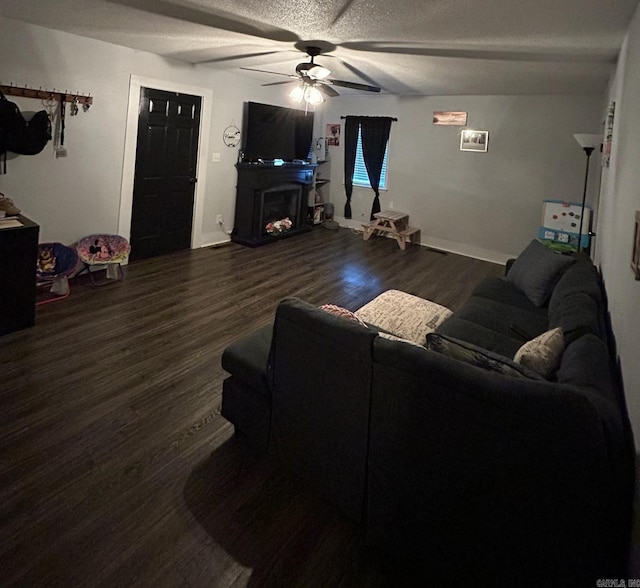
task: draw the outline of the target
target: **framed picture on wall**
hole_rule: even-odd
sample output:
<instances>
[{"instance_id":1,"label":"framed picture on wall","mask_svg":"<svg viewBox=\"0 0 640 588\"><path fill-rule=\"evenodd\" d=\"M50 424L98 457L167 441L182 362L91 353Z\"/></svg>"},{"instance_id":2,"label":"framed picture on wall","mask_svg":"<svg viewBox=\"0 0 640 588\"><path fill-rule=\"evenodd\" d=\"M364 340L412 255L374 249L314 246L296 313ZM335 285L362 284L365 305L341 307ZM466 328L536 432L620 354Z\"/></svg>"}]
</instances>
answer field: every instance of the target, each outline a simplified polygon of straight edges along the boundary
<instances>
[{"instance_id":1,"label":"framed picture on wall","mask_svg":"<svg viewBox=\"0 0 640 588\"><path fill-rule=\"evenodd\" d=\"M341 125L338 123L331 123L326 125L326 136L327 146L340 146L340 139Z\"/></svg>"},{"instance_id":2,"label":"framed picture on wall","mask_svg":"<svg viewBox=\"0 0 640 588\"><path fill-rule=\"evenodd\" d=\"M433 111L433 125L459 126L465 126L467 123L467 112L457 111Z\"/></svg>"},{"instance_id":3,"label":"framed picture on wall","mask_svg":"<svg viewBox=\"0 0 640 588\"><path fill-rule=\"evenodd\" d=\"M460 151L483 152L487 152L488 148L488 131L483 131L466 129L461 132L460 147Z\"/></svg>"}]
</instances>

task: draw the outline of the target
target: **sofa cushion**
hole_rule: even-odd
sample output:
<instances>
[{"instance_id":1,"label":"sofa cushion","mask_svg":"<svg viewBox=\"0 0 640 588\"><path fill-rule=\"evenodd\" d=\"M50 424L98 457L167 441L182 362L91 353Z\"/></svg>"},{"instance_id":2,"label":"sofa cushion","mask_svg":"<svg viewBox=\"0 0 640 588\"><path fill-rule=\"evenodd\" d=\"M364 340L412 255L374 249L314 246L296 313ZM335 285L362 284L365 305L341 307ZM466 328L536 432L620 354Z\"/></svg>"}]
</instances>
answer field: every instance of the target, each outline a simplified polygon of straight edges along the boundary
<instances>
[{"instance_id":1,"label":"sofa cushion","mask_svg":"<svg viewBox=\"0 0 640 588\"><path fill-rule=\"evenodd\" d=\"M473 296L467 300L455 314L455 316L480 325L509 337L518 338L523 342L531 339L548 330L547 312L532 312L506 304L502 302L485 298Z\"/></svg>"},{"instance_id":2,"label":"sofa cushion","mask_svg":"<svg viewBox=\"0 0 640 588\"><path fill-rule=\"evenodd\" d=\"M413 346L424 348L424 346L407 339L405 339L383 331L379 331L378 334L381 337L386 339L403 343ZM426 345L426 338L425 343Z\"/></svg>"},{"instance_id":3,"label":"sofa cushion","mask_svg":"<svg viewBox=\"0 0 640 588\"><path fill-rule=\"evenodd\" d=\"M332 304L325 304L319 307L324 311L344 319L353 321L360 324L365 327L367 326L355 313L345 308Z\"/></svg>"},{"instance_id":4,"label":"sofa cushion","mask_svg":"<svg viewBox=\"0 0 640 588\"><path fill-rule=\"evenodd\" d=\"M265 395L270 395L267 377L267 371L273 331L273 325L269 324L236 341L227 347L223 353L221 362L224 369L238 379Z\"/></svg>"},{"instance_id":5,"label":"sofa cushion","mask_svg":"<svg viewBox=\"0 0 640 588\"><path fill-rule=\"evenodd\" d=\"M554 296L549 306L549 328L561 327L565 337L565 343L567 344L590 332L603 339L604 334L600 311L597 304L592 297L583 292L573 291L561 296Z\"/></svg>"},{"instance_id":6,"label":"sofa cushion","mask_svg":"<svg viewBox=\"0 0 640 588\"><path fill-rule=\"evenodd\" d=\"M572 342L566 347L560 367L557 373L557 383L571 385L584 390L588 390L596 395L615 403L619 401L615 395L615 385L611 374L609 357L606 345L599 339L590 333Z\"/></svg>"},{"instance_id":7,"label":"sofa cushion","mask_svg":"<svg viewBox=\"0 0 640 588\"><path fill-rule=\"evenodd\" d=\"M506 357L513 357L522 344L527 340L527 337L521 337L514 333L510 336L503 334L484 326L459 317L456 313L445 321L436 331L436 333L468 342Z\"/></svg>"},{"instance_id":8,"label":"sofa cushion","mask_svg":"<svg viewBox=\"0 0 640 588\"><path fill-rule=\"evenodd\" d=\"M548 305L551 307L555 298L560 298L570 293L578 291L585 293L592 297L597 305L602 305L604 299L602 290L600 277L596 268L586 254L582 253L572 255L577 260L563 272L555 286Z\"/></svg>"},{"instance_id":9,"label":"sofa cushion","mask_svg":"<svg viewBox=\"0 0 640 588\"><path fill-rule=\"evenodd\" d=\"M501 277L488 277L481 281L472 292L472 296L486 298L492 300L530 312L539 314L544 316L547 309L536 306L524 293L524 292L512 283Z\"/></svg>"},{"instance_id":10,"label":"sofa cushion","mask_svg":"<svg viewBox=\"0 0 640 588\"><path fill-rule=\"evenodd\" d=\"M427 337L427 348L450 357L490 371L513 377L524 377L534 379L543 379L540 375L508 358L479 347L475 345L436 333L429 333Z\"/></svg>"},{"instance_id":11,"label":"sofa cushion","mask_svg":"<svg viewBox=\"0 0 640 588\"><path fill-rule=\"evenodd\" d=\"M432 332L453 313L450 310L438 304L398 290L387 290L359 309L354 313L358 318L400 338L409 340L420 345L424 344L427 333Z\"/></svg>"},{"instance_id":12,"label":"sofa cushion","mask_svg":"<svg viewBox=\"0 0 640 588\"><path fill-rule=\"evenodd\" d=\"M553 251L537 240L533 240L525 250L519 255L506 275L505 279L521 289L534 305L541 306L545 304L562 272L576 260L572 257L560 254Z\"/></svg>"},{"instance_id":13,"label":"sofa cushion","mask_svg":"<svg viewBox=\"0 0 640 588\"><path fill-rule=\"evenodd\" d=\"M564 340L562 329L556 328L544 333L523 345L517 352L514 357L515 362L528 368L540 374L547 379L551 379L554 375L560 363L564 349Z\"/></svg>"}]
</instances>

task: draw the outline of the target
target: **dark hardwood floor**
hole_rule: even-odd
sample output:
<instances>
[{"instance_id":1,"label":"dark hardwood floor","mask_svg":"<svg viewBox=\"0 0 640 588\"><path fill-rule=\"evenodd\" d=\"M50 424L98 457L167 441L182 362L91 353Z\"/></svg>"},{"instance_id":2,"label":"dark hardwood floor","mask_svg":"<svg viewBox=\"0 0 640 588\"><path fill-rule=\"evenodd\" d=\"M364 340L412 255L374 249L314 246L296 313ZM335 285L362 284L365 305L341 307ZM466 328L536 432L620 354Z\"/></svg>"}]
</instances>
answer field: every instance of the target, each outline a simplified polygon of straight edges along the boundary
<instances>
[{"instance_id":1,"label":"dark hardwood floor","mask_svg":"<svg viewBox=\"0 0 640 588\"><path fill-rule=\"evenodd\" d=\"M346 229L331 232L317 227L313 232L254 249L233 245L190 251L130 263L124 280L95 290L84 277L74 279L69 299L38 307L36 327L0 338L0 513L0 585L5 586L182 586L213 587L266 586L393 586L394 572L382 568L379 558L365 549L359 529L330 506L286 478L269 458L258 456L233 435L233 426L220 416L221 390L225 374L220 365L221 352L232 341L271 320L278 300L292 294L315 304L334 303L354 310L387 289L400 289L456 309L482 277L502 274L503 267L414 245L401 252L393 239L375 238L368 241Z\"/></svg>"}]
</instances>

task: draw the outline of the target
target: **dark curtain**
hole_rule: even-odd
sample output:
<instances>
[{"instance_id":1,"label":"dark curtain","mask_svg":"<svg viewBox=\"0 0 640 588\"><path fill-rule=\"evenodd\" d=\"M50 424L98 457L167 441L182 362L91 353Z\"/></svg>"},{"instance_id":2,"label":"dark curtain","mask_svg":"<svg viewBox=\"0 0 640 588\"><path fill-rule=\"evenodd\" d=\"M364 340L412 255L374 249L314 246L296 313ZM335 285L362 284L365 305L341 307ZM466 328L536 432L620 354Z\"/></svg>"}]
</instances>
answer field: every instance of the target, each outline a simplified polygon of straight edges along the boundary
<instances>
[{"instance_id":1,"label":"dark curtain","mask_svg":"<svg viewBox=\"0 0 640 588\"><path fill-rule=\"evenodd\" d=\"M346 197L346 201L344 209L344 219L352 219L352 213L350 204L353 190L353 184L352 180L355 166L358 132L360 121L360 117L347 116L345 124L344 141L345 148L344 159L344 180Z\"/></svg>"},{"instance_id":2,"label":"dark curtain","mask_svg":"<svg viewBox=\"0 0 640 588\"><path fill-rule=\"evenodd\" d=\"M379 189L380 178L387 144L389 139L392 119L388 117L362 117L360 121L363 157L371 186L375 194L371 212L370 220L374 220L374 214L380 212Z\"/></svg>"}]
</instances>

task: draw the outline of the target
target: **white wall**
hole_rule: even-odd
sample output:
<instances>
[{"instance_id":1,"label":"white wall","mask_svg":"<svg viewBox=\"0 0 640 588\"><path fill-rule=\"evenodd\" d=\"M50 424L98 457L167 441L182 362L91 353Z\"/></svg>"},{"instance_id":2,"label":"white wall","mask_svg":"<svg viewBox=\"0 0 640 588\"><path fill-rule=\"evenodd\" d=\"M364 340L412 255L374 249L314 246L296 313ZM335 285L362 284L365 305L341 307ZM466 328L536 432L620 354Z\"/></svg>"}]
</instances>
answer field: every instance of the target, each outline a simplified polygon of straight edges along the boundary
<instances>
[{"instance_id":1,"label":"white wall","mask_svg":"<svg viewBox=\"0 0 640 588\"><path fill-rule=\"evenodd\" d=\"M285 99L281 91L262 87L253 80L203 67L197 67L119 46L0 18L0 54L2 58L1 83L92 94L95 102L88 112L71 117L67 108L65 141L68 157L55 159L52 141L38 156L16 156L9 154L7 175L0 175L0 192L12 198L23 213L40 224L40 241L73 242L82 236L97 232L116 233L118 229L129 86L131 74L191 86L209 88L213 94L213 103L207 106L211 109L208 153L221 152L221 163L208 161L202 224L193 228L201 233L201 243L207 244L228 239L216 223L216 214L222 214L230 229L233 223L235 196L237 150L224 146L222 138L224 128L233 122L241 128L243 102L249 100L282 103ZM26 113L44 109L40 100L10 97Z\"/></svg>"},{"instance_id":2,"label":"white wall","mask_svg":"<svg viewBox=\"0 0 640 588\"><path fill-rule=\"evenodd\" d=\"M611 166L603 171L597 243L597 255L607 288L614 331L616 336L622 368L627 400L636 442L636 448L640 448L640 359L637 346L640 333L640 281L635 281L630 265L632 250L634 214L640 209L640 89L640 9L638 9L632 21L610 89L610 100L616 100L616 108L612 146Z\"/></svg>"},{"instance_id":3,"label":"white wall","mask_svg":"<svg viewBox=\"0 0 640 588\"><path fill-rule=\"evenodd\" d=\"M368 97L347 96L325 102L322 113L326 123L341 122L340 115L378 115L398 117L391 130L388 177L389 190L381 195L381 208L392 207L410 214L410 224L420 228L422 243L460 253L499 262L519 253L537 233L542 213L542 201L546 199L581 201L583 191L585 156L572 136L578 132L600 132L602 96L534 96ZM467 127L489 131L488 153L463 152L459 150L460 131L463 127L432 125L432 113L439 110L468 112ZM336 206L337 220L344 224L343 148L329 147L332 164L331 199ZM369 220L373 191L354 188L352 201L353 227ZM591 176L590 199L597 193L597 168Z\"/></svg>"}]
</instances>

